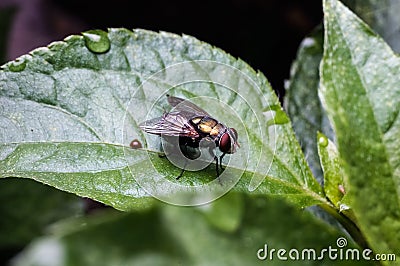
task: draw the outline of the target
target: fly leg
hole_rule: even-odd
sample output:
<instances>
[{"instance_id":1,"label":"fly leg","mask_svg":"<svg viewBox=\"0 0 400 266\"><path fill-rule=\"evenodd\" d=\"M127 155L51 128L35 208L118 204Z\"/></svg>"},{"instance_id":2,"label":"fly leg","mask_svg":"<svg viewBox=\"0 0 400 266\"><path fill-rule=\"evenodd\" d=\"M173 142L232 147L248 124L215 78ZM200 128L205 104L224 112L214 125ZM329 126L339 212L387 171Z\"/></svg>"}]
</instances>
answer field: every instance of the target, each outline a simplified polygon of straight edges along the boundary
<instances>
[{"instance_id":1,"label":"fly leg","mask_svg":"<svg viewBox=\"0 0 400 266\"><path fill-rule=\"evenodd\" d=\"M219 162L220 168L223 172L224 168L222 166L222 160L226 153L223 153L219 158Z\"/></svg>"},{"instance_id":2,"label":"fly leg","mask_svg":"<svg viewBox=\"0 0 400 266\"><path fill-rule=\"evenodd\" d=\"M180 179L182 177L185 170L187 164L187 160L185 160L185 162L184 166L181 171L181 172L176 178L176 180ZM158 156L160 158L165 158L168 156L164 153L159 153Z\"/></svg>"},{"instance_id":3,"label":"fly leg","mask_svg":"<svg viewBox=\"0 0 400 266\"><path fill-rule=\"evenodd\" d=\"M180 149L183 155L185 162L184 160L184 164L180 174L176 177L176 180L180 179L183 175L186 169L188 162L189 159L193 159L197 158L195 153L194 155L193 153L192 155L193 151L189 151L189 141L186 137L186 139L181 139L180 137Z\"/></svg>"},{"instance_id":4,"label":"fly leg","mask_svg":"<svg viewBox=\"0 0 400 266\"><path fill-rule=\"evenodd\" d=\"M214 157L216 164L217 177L215 178L217 178L219 183L221 186L223 185L220 177L219 168L221 169L222 169L222 168L221 164L220 164L217 156L214 156ZM219 167L218 166L219 164Z\"/></svg>"},{"instance_id":5,"label":"fly leg","mask_svg":"<svg viewBox=\"0 0 400 266\"><path fill-rule=\"evenodd\" d=\"M219 177L220 173L219 169L221 168L219 162L218 158L215 154L214 152L215 146L211 145L209 145L208 150L209 154L212 156L214 156L214 158L216 166L217 178ZM209 142L212 143L214 142Z\"/></svg>"},{"instance_id":6,"label":"fly leg","mask_svg":"<svg viewBox=\"0 0 400 266\"><path fill-rule=\"evenodd\" d=\"M218 176L219 178L220 173L219 172L219 164L218 157L216 156L214 156L215 161L216 165L217 178Z\"/></svg>"},{"instance_id":7,"label":"fly leg","mask_svg":"<svg viewBox=\"0 0 400 266\"><path fill-rule=\"evenodd\" d=\"M187 164L188 160L186 158L184 166L181 171L181 172L176 178L176 180L179 180L183 175L185 171Z\"/></svg>"}]
</instances>

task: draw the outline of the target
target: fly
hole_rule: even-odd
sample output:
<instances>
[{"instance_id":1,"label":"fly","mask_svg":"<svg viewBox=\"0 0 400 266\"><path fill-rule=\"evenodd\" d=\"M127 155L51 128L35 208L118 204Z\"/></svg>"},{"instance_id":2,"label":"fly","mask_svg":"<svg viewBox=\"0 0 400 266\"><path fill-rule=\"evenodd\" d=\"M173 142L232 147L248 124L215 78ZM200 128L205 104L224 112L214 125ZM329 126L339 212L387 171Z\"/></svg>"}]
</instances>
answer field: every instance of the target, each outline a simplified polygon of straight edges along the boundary
<instances>
[{"instance_id":1,"label":"fly","mask_svg":"<svg viewBox=\"0 0 400 266\"><path fill-rule=\"evenodd\" d=\"M173 96L167 95L168 102L174 109L170 112L166 112L160 117L145 121L139 126L142 130L148 133L166 137L179 137L179 143L180 149L185 156L190 159L195 159L199 157L200 151L199 152L200 141L204 140L215 143L212 149L210 147L210 153L214 158L216 165L217 178L222 170L222 159L227 154L233 154L240 145L237 140L238 136L237 132L234 128L230 128L221 123L201 108L187 100ZM218 159L213 150L216 146L223 153ZM184 174L185 166L177 178L178 179Z\"/></svg>"}]
</instances>

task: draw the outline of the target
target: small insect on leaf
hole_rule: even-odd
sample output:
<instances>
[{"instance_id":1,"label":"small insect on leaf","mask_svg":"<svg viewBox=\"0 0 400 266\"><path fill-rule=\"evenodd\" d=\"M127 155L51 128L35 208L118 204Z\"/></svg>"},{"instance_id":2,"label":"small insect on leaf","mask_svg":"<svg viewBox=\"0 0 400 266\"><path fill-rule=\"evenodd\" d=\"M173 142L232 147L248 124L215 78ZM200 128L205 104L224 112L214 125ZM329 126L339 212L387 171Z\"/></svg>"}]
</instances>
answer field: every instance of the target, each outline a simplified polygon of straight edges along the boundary
<instances>
[{"instance_id":1,"label":"small insect on leaf","mask_svg":"<svg viewBox=\"0 0 400 266\"><path fill-rule=\"evenodd\" d=\"M135 139L130 142L130 147L133 149L138 149L142 148L142 144L141 143L138 139Z\"/></svg>"}]
</instances>

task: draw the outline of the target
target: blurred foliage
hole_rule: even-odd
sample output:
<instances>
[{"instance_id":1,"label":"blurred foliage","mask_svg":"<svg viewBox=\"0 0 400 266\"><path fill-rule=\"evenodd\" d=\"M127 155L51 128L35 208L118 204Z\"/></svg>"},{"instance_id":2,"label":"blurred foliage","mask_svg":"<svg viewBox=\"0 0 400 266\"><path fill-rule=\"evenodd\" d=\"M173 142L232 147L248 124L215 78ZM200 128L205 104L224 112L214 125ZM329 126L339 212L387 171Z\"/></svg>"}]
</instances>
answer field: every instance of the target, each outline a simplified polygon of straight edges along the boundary
<instances>
[{"instance_id":1,"label":"blurred foliage","mask_svg":"<svg viewBox=\"0 0 400 266\"><path fill-rule=\"evenodd\" d=\"M287 265L287 261L277 259L275 252L272 258L267 255L272 248L289 250L295 248L301 250L312 247L318 253L328 245L335 246L337 238L343 236L341 232L332 229L307 212L300 211L281 200L262 197L251 197L247 195L234 193L230 194L210 204L199 207L180 207L163 204L158 204L147 210L125 214L109 212L86 218L65 221L52 227L52 235L35 241L11 264L16 266L29 265L66 265L82 266L101 265L265 265L265 263L276 265ZM209 222L204 210L214 205L225 206L232 204L232 198L236 198L235 202L243 205L243 213L239 218L237 228L227 230ZM313 265L330 264L326 255L324 260L317 261L303 260L296 261L296 265ZM336 261L334 265L368 265L367 261L343 261ZM257 252L268 244L266 261L258 259ZM354 244L349 242L347 247L355 248ZM37 254L49 254L45 259Z\"/></svg>"}]
</instances>

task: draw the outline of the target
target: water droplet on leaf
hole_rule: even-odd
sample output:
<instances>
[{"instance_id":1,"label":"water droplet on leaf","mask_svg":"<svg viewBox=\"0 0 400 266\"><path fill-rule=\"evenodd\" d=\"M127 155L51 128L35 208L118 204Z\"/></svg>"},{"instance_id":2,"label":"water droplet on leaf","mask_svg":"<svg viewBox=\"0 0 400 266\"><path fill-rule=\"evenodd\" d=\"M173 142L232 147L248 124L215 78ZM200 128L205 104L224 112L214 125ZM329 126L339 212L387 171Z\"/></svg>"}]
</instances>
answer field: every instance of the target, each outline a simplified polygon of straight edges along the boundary
<instances>
[{"instance_id":1,"label":"water droplet on leaf","mask_svg":"<svg viewBox=\"0 0 400 266\"><path fill-rule=\"evenodd\" d=\"M267 124L268 126L273 125L284 124L289 122L290 121L287 115L282 109L280 105L273 105L268 108L270 110L265 110L268 111L275 111L275 115L274 115L273 119L268 120Z\"/></svg>"},{"instance_id":2,"label":"water droplet on leaf","mask_svg":"<svg viewBox=\"0 0 400 266\"><path fill-rule=\"evenodd\" d=\"M10 71L16 72L20 72L24 70L26 66L26 61L24 59L20 60L18 59L14 61L9 63L8 67Z\"/></svg>"},{"instance_id":3,"label":"water droplet on leaf","mask_svg":"<svg viewBox=\"0 0 400 266\"><path fill-rule=\"evenodd\" d=\"M344 204L340 204L339 208L339 212L342 212L350 209L350 207L348 205Z\"/></svg>"},{"instance_id":4,"label":"water droplet on leaf","mask_svg":"<svg viewBox=\"0 0 400 266\"><path fill-rule=\"evenodd\" d=\"M307 47L311 47L315 45L316 43L315 39L310 37L308 37L304 39L303 40L301 44L302 46Z\"/></svg>"},{"instance_id":5,"label":"water droplet on leaf","mask_svg":"<svg viewBox=\"0 0 400 266\"><path fill-rule=\"evenodd\" d=\"M324 134L320 133L318 133L318 143L323 147L327 147L329 143L328 139Z\"/></svg>"},{"instance_id":6,"label":"water droplet on leaf","mask_svg":"<svg viewBox=\"0 0 400 266\"><path fill-rule=\"evenodd\" d=\"M82 34L84 37L86 47L91 51L95 53L103 53L107 52L110 48L110 40L109 40L107 32L100 30L90 30L83 33Z\"/></svg>"},{"instance_id":7,"label":"water droplet on leaf","mask_svg":"<svg viewBox=\"0 0 400 266\"><path fill-rule=\"evenodd\" d=\"M286 113L282 110L278 110L275 115L274 117L275 123L276 124L284 124L289 122L289 119Z\"/></svg>"}]
</instances>

